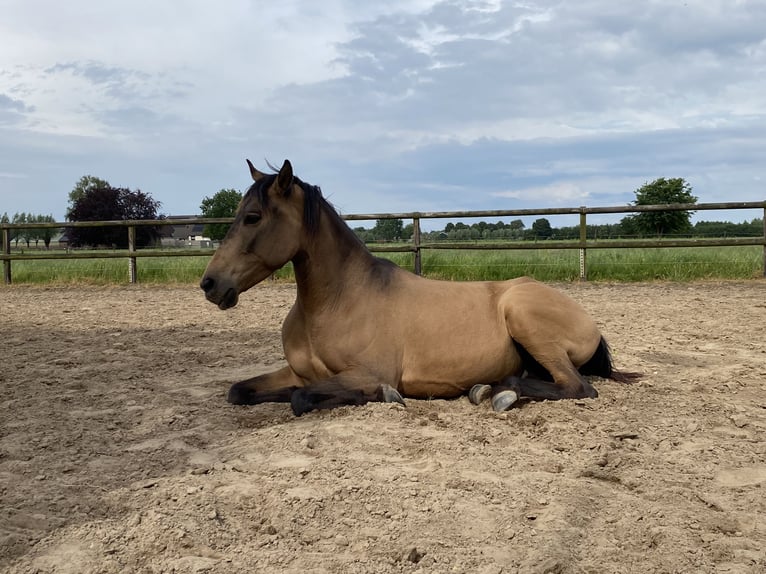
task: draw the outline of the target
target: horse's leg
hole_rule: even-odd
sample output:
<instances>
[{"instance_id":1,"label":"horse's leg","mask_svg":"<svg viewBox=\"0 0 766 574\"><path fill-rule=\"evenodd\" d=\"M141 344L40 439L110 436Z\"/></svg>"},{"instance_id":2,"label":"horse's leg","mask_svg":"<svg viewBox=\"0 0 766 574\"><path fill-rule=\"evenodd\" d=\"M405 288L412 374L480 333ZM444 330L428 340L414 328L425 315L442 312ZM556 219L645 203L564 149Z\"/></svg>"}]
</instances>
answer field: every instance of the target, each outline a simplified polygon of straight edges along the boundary
<instances>
[{"instance_id":1,"label":"horse's leg","mask_svg":"<svg viewBox=\"0 0 766 574\"><path fill-rule=\"evenodd\" d=\"M508 377L497 386L495 394L503 389L509 389L514 391L520 396L531 398L552 400L582 398L594 398L598 396L597 390L577 370L568 358L565 356L555 361L540 362L552 376L553 381L540 379L533 376L520 377L514 376Z\"/></svg>"},{"instance_id":2,"label":"horse's leg","mask_svg":"<svg viewBox=\"0 0 766 574\"><path fill-rule=\"evenodd\" d=\"M521 396L543 399L592 398L598 396L596 390L579 372L575 365L585 364L591 359L601 343L601 335L596 324L583 308L570 298L554 289L539 283L529 282L511 286L500 299L501 310L504 315L513 347L527 376L512 379L512 384Z\"/></svg>"},{"instance_id":3,"label":"horse's leg","mask_svg":"<svg viewBox=\"0 0 766 574\"><path fill-rule=\"evenodd\" d=\"M297 376L289 366L273 372L257 376L234 384L230 387L227 398L228 402L241 405L245 404L250 405L268 402L290 402L293 391L305 385L305 381Z\"/></svg>"},{"instance_id":4,"label":"horse's leg","mask_svg":"<svg viewBox=\"0 0 766 574\"><path fill-rule=\"evenodd\" d=\"M345 405L363 405L369 402L397 402L403 405L405 404L401 395L398 391L389 385L380 383L380 378L369 373L351 372L343 372L325 380L312 383L294 390L291 397L291 405L294 413L298 416L313 410L329 409Z\"/></svg>"}]
</instances>

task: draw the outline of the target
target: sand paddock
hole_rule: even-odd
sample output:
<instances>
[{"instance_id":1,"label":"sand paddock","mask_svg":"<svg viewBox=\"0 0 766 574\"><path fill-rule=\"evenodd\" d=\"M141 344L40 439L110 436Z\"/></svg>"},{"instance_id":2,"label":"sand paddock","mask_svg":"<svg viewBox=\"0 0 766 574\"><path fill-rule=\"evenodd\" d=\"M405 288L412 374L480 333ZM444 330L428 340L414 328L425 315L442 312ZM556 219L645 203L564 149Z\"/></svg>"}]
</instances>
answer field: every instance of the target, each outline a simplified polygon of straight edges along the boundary
<instances>
[{"instance_id":1,"label":"sand paddock","mask_svg":"<svg viewBox=\"0 0 766 574\"><path fill-rule=\"evenodd\" d=\"M293 285L266 284L247 292L237 308L221 313L193 287L0 287L1 370L0 427L0 571L12 573L239 572L469 573L766 572L766 285L765 281L679 284L573 284L560 286L590 309L612 345L618 367L646 372L643 382L632 387L596 380L601 396L595 400L526 403L502 415L462 400L407 401L407 406L377 404L293 417L287 405L233 407L223 400L230 383L283 365L279 329L296 293Z\"/></svg>"}]
</instances>

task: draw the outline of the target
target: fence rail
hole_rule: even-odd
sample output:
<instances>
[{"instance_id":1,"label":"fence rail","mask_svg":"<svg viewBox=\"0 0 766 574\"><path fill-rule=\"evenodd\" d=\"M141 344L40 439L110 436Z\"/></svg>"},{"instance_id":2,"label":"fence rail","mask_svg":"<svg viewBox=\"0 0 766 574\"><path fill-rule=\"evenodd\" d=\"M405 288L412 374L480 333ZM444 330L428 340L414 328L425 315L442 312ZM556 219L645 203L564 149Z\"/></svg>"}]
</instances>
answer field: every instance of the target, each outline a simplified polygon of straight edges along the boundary
<instances>
[{"instance_id":1,"label":"fence rail","mask_svg":"<svg viewBox=\"0 0 766 574\"><path fill-rule=\"evenodd\" d=\"M580 280L587 280L587 250L609 248L676 248L680 247L763 246L763 274L766 278L766 201L687 204L637 205L599 207L580 207L500 210L351 214L341 215L346 221L368 221L382 219L407 219L413 222L412 244L405 246L391 246L369 245L370 250L377 252L414 252L414 271L421 274L421 255L423 250L434 249L511 250L546 249L578 249L580 253ZM9 285L12 281L11 261L17 260L78 259L128 258L128 281L133 283L137 282L137 259L144 257L189 256L205 256L214 254L215 249L146 251L136 249L135 240L136 226L169 226L222 223L231 223L234 218L186 218L182 219L95 221L48 223L0 224L2 235L2 250L0 258L3 262L4 282ZM759 237L704 239L654 239L623 241L587 240L587 214L608 214L677 211L746 210L761 209L764 224L763 235ZM420 221L426 219L490 218L501 217L541 216L546 215L579 215L579 240L566 240L524 241L501 243L485 241L475 243L433 242L421 242ZM128 235L128 249L114 252L63 253L52 251L30 254L11 253L11 231L46 228L111 227L125 227Z\"/></svg>"}]
</instances>

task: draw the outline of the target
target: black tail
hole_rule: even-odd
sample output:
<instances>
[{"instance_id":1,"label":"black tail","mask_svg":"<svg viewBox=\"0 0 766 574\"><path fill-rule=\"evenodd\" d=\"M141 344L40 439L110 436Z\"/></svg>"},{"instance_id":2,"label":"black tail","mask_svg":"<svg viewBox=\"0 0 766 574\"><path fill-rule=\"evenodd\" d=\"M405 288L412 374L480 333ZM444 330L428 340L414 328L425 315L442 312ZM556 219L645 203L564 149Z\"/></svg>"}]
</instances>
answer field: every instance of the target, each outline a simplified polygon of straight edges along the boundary
<instances>
[{"instance_id":1,"label":"black tail","mask_svg":"<svg viewBox=\"0 0 766 574\"><path fill-rule=\"evenodd\" d=\"M617 382L629 384L637 381L642 375L636 372L625 372L617 370L613 367L613 363L610 349L605 339L601 337L600 342L595 352L591 358L578 369L581 374L587 376L591 375L611 379Z\"/></svg>"}]
</instances>

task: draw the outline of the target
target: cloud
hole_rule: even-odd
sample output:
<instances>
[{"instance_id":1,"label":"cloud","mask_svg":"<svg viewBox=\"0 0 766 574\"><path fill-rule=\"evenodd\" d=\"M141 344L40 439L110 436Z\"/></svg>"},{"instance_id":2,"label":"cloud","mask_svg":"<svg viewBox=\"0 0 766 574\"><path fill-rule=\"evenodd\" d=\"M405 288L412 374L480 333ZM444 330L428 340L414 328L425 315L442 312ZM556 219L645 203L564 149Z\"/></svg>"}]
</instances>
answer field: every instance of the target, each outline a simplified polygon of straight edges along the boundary
<instances>
[{"instance_id":1,"label":"cloud","mask_svg":"<svg viewBox=\"0 0 766 574\"><path fill-rule=\"evenodd\" d=\"M34 107L28 105L20 99L16 99L0 92L0 127L16 125L22 122L25 114L34 112Z\"/></svg>"},{"instance_id":2,"label":"cloud","mask_svg":"<svg viewBox=\"0 0 766 574\"><path fill-rule=\"evenodd\" d=\"M27 175L26 174L10 172L0 172L0 178L13 179L21 179L27 177Z\"/></svg>"},{"instance_id":3,"label":"cloud","mask_svg":"<svg viewBox=\"0 0 766 574\"><path fill-rule=\"evenodd\" d=\"M4 94L0 94L0 110L5 111L25 112L31 110L23 101L12 98Z\"/></svg>"},{"instance_id":4,"label":"cloud","mask_svg":"<svg viewBox=\"0 0 766 574\"><path fill-rule=\"evenodd\" d=\"M528 199L532 198L539 203L547 203L551 202L556 204L569 206L576 202L583 202L588 200L591 196L590 192L581 188L578 184L571 182L561 182L539 187L535 187L512 191L497 191L490 194L494 197L517 199L523 198Z\"/></svg>"},{"instance_id":5,"label":"cloud","mask_svg":"<svg viewBox=\"0 0 766 574\"><path fill-rule=\"evenodd\" d=\"M75 0L64 7L36 10L27 3L12 3L0 23L4 46L0 61L0 172L29 174L22 185L0 185L0 200L19 202L58 185L60 213L72 184L85 172L154 192L170 212L196 211L201 196L248 183L243 159L280 161L290 157L302 178L322 186L345 211L491 209L515 202L625 204L640 184L661 176L687 178L701 198L762 199L763 151L766 144L766 33L766 4L702 0L619 3L596 0L578 2L433 0L372 3L332 0L318 4L301 0L267 4L242 0L215 5L202 1L158 3L138 0L129 7Z\"/></svg>"}]
</instances>

